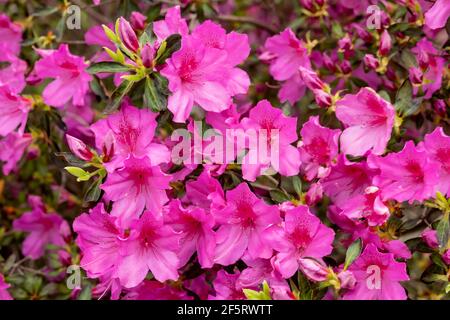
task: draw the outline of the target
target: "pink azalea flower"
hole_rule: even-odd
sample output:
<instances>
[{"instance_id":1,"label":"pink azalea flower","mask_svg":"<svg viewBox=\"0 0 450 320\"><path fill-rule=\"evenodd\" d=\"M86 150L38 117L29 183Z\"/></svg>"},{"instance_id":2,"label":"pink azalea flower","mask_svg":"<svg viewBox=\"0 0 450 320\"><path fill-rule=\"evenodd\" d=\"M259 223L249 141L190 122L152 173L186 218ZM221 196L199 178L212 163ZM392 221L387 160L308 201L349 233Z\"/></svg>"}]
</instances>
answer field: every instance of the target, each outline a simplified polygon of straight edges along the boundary
<instances>
[{"instance_id":1,"label":"pink azalea flower","mask_svg":"<svg viewBox=\"0 0 450 320\"><path fill-rule=\"evenodd\" d=\"M251 258L269 258L272 254L272 250L265 240L265 236L271 231L267 229L273 225L278 224L281 220L279 211L276 206L270 206L253 194L246 183L241 183L235 189L228 191L226 196L227 204L225 208L213 212L217 222L220 226L216 233L217 244L215 262L224 265L229 265L234 263L242 257L246 251Z\"/></svg>"},{"instance_id":2,"label":"pink azalea flower","mask_svg":"<svg viewBox=\"0 0 450 320\"><path fill-rule=\"evenodd\" d=\"M392 199L398 201L408 201L412 204L415 200L422 201L435 195L435 190L439 180L438 172L435 163L429 160L427 153L423 148L414 146L413 141L408 141L401 152L395 153L391 153L384 157L369 156L368 163L370 167L378 169L379 173L373 178L373 183L380 188L382 199L385 200Z\"/></svg>"},{"instance_id":3,"label":"pink azalea flower","mask_svg":"<svg viewBox=\"0 0 450 320\"><path fill-rule=\"evenodd\" d=\"M310 64L308 52L303 42L297 39L297 38L291 29L285 29L283 32L268 39L265 44L264 48L266 52L265 56L271 59L270 70L271 75L278 81L282 81L287 80L294 76L300 66L307 68L310 68Z\"/></svg>"},{"instance_id":4,"label":"pink azalea flower","mask_svg":"<svg viewBox=\"0 0 450 320\"><path fill-rule=\"evenodd\" d=\"M278 97L282 103L289 102L292 106L304 96L306 90L306 86L302 78L299 73L295 73L291 78L281 84L281 87L278 93Z\"/></svg>"},{"instance_id":5,"label":"pink azalea flower","mask_svg":"<svg viewBox=\"0 0 450 320\"><path fill-rule=\"evenodd\" d=\"M286 212L284 225L283 229L276 228L276 233L270 235L269 242L273 247L278 252L273 262L275 269L285 278L290 278L298 270L301 265L300 260L304 258L311 258L320 259L331 253L335 233L332 229L322 224L319 218L312 214L307 206L299 206Z\"/></svg>"},{"instance_id":6,"label":"pink azalea flower","mask_svg":"<svg viewBox=\"0 0 450 320\"><path fill-rule=\"evenodd\" d=\"M245 130L254 129L261 136L262 130L265 130L267 141L267 149L268 153L266 156L260 146L255 150L250 150L244 158L242 162L242 170L244 179L251 181L255 181L258 176L271 167L284 176L292 176L298 174L300 165L300 158L299 151L290 144L298 140L296 129L297 125L297 118L285 116L281 110L273 107L268 100L263 100L250 110L248 118L242 119L241 124ZM258 142L259 146L263 143ZM278 150L275 149L278 144Z\"/></svg>"},{"instance_id":7,"label":"pink azalea flower","mask_svg":"<svg viewBox=\"0 0 450 320\"><path fill-rule=\"evenodd\" d=\"M125 254L122 258L117 270L117 276L124 287L131 288L140 284L145 278L149 270L152 273L155 279L161 282L168 280L178 280L178 273L179 259L177 255L179 244L180 235L168 226L163 224L162 218L159 214L155 214L150 211L146 211L139 220L134 220L131 226L131 231L127 240L124 244L123 251Z\"/></svg>"},{"instance_id":8,"label":"pink azalea flower","mask_svg":"<svg viewBox=\"0 0 450 320\"><path fill-rule=\"evenodd\" d=\"M161 283L157 281L153 281L145 280L139 285L135 288L132 288L125 296L122 300L193 300L193 297L187 295L186 291L181 288L167 284Z\"/></svg>"},{"instance_id":9,"label":"pink azalea flower","mask_svg":"<svg viewBox=\"0 0 450 320\"><path fill-rule=\"evenodd\" d=\"M395 116L395 111L392 105L380 97L376 92L369 88L362 88L356 95L348 94L336 103L336 117L347 126L341 136L341 146L343 153L355 156L363 156L367 151L371 150L373 154L383 154L390 138Z\"/></svg>"},{"instance_id":10,"label":"pink azalea flower","mask_svg":"<svg viewBox=\"0 0 450 320\"><path fill-rule=\"evenodd\" d=\"M22 60L11 54L5 54L0 57L0 62L6 62L10 64L6 67L0 69L0 87L4 86L8 86L12 92L16 93L20 93L24 88L26 84L25 81L25 73L27 69L27 65L25 61Z\"/></svg>"},{"instance_id":11,"label":"pink azalea flower","mask_svg":"<svg viewBox=\"0 0 450 320\"><path fill-rule=\"evenodd\" d=\"M302 140L299 144L300 159L302 164L301 167L305 173L308 180L312 180L317 177L322 178L328 175L330 166L337 156L338 152L338 140L341 131L337 129L334 130L321 126L319 122L319 117L311 117L303 126L300 133Z\"/></svg>"},{"instance_id":12,"label":"pink azalea flower","mask_svg":"<svg viewBox=\"0 0 450 320\"><path fill-rule=\"evenodd\" d=\"M444 28L447 21L450 16L450 3L446 0L436 0L432 7L425 13L425 25L431 29L437 29Z\"/></svg>"},{"instance_id":13,"label":"pink azalea flower","mask_svg":"<svg viewBox=\"0 0 450 320\"><path fill-rule=\"evenodd\" d=\"M64 106L71 98L74 105L81 105L85 103L85 96L89 90L89 82L93 79L85 70L87 65L82 57L76 56L70 53L68 45L63 44L56 50L37 50L42 58L35 65L35 71L38 77L42 78L51 78L56 79L44 89L43 94L44 102L50 105L58 108Z\"/></svg>"},{"instance_id":14,"label":"pink azalea flower","mask_svg":"<svg viewBox=\"0 0 450 320\"><path fill-rule=\"evenodd\" d=\"M132 220L137 218L145 208L159 214L163 206L169 200L165 190L170 188L169 184L171 177L163 173L159 167L153 165L148 157L137 158L132 155L124 162L124 167L109 174L106 181L101 187L105 192L105 197L109 200L115 201L111 214L118 217L118 224L123 227L128 226Z\"/></svg>"},{"instance_id":15,"label":"pink azalea flower","mask_svg":"<svg viewBox=\"0 0 450 320\"><path fill-rule=\"evenodd\" d=\"M0 50L2 54L6 54L19 55L20 51L20 44L22 40L22 28L18 23L12 22L8 16L2 13L0 16L0 39L2 39L0 43Z\"/></svg>"},{"instance_id":16,"label":"pink azalea flower","mask_svg":"<svg viewBox=\"0 0 450 320\"><path fill-rule=\"evenodd\" d=\"M9 293L7 289L11 286L9 284L5 282L4 277L1 273L0 275L0 300L13 300L12 296Z\"/></svg>"},{"instance_id":17,"label":"pink azalea flower","mask_svg":"<svg viewBox=\"0 0 450 320\"><path fill-rule=\"evenodd\" d=\"M377 250L376 246L372 244L368 244L361 255L350 265L349 270L353 272L357 282L354 289L345 294L343 300L406 300L407 296L404 288L400 285L399 281L408 281L409 277L406 271L406 264L395 261L393 254L389 253L382 253Z\"/></svg>"},{"instance_id":18,"label":"pink azalea flower","mask_svg":"<svg viewBox=\"0 0 450 320\"><path fill-rule=\"evenodd\" d=\"M437 190L444 194L450 195L450 137L445 134L442 127L437 127L432 133L425 135L423 144L430 158L438 165L439 169L439 180Z\"/></svg>"},{"instance_id":19,"label":"pink azalea flower","mask_svg":"<svg viewBox=\"0 0 450 320\"><path fill-rule=\"evenodd\" d=\"M153 31L156 35L159 41L162 41L168 37L173 34L179 34L185 37L189 32L188 27L185 19L181 18L180 6L175 6L168 9L168 10L165 16L165 19L163 20L153 22Z\"/></svg>"},{"instance_id":20,"label":"pink azalea flower","mask_svg":"<svg viewBox=\"0 0 450 320\"><path fill-rule=\"evenodd\" d=\"M3 162L3 174L8 175L12 172L16 170L16 166L22 157L23 154L33 140L31 134L26 133L21 135L13 131L0 141L0 162Z\"/></svg>"},{"instance_id":21,"label":"pink azalea flower","mask_svg":"<svg viewBox=\"0 0 450 320\"><path fill-rule=\"evenodd\" d=\"M121 247L126 238L116 225L116 218L105 211L103 203L99 203L87 213L82 214L76 218L73 224L73 229L78 235L76 242L83 254L80 264L90 278L108 278L108 285L113 281L111 275L115 273L117 267L121 260Z\"/></svg>"},{"instance_id":22,"label":"pink azalea flower","mask_svg":"<svg viewBox=\"0 0 450 320\"><path fill-rule=\"evenodd\" d=\"M389 208L382 202L380 194L380 190L376 187L367 187L364 195L357 195L349 200L341 207L343 215L347 216L349 219L359 221L357 220L366 219L369 226L377 226L382 225L386 222L390 215Z\"/></svg>"},{"instance_id":23,"label":"pink azalea flower","mask_svg":"<svg viewBox=\"0 0 450 320\"><path fill-rule=\"evenodd\" d=\"M224 270L220 270L217 274L216 278L213 282L213 286L215 291L215 295L209 295L207 300L246 300L245 294L243 293L243 289L241 285L238 280L240 273L237 269L232 275Z\"/></svg>"},{"instance_id":24,"label":"pink azalea flower","mask_svg":"<svg viewBox=\"0 0 450 320\"><path fill-rule=\"evenodd\" d=\"M245 94L247 91L250 84L250 80L248 74L242 70L234 67L244 62L250 53L250 47L247 35L235 32L227 33L221 26L209 20L207 20L195 28L192 33L192 37L202 43L207 47L224 50L226 54L226 64L233 68L228 69L229 74L223 76L232 80L228 82L227 88L232 95L241 94Z\"/></svg>"},{"instance_id":25,"label":"pink azalea flower","mask_svg":"<svg viewBox=\"0 0 450 320\"><path fill-rule=\"evenodd\" d=\"M371 182L374 171L369 168L366 162L353 163L346 160L344 155L338 157L337 164L332 168L330 174L321 180L321 182L325 194L330 197L333 202L338 206L345 203L350 199L357 195L363 194L366 188L371 185Z\"/></svg>"},{"instance_id":26,"label":"pink azalea flower","mask_svg":"<svg viewBox=\"0 0 450 320\"><path fill-rule=\"evenodd\" d=\"M56 213L47 213L44 205L41 199L37 196L29 196L28 201L32 209L31 211L26 212L20 217L13 221L13 229L18 231L29 232L22 246L22 251L24 255L33 259L37 259L43 256L46 245L51 244L58 246L63 246L66 244L64 237L70 236L70 230L68 224L61 216Z\"/></svg>"},{"instance_id":27,"label":"pink azalea flower","mask_svg":"<svg viewBox=\"0 0 450 320\"><path fill-rule=\"evenodd\" d=\"M200 208L195 207L184 209L178 199L171 201L165 210L164 219L165 224L173 228L173 230L181 235L180 244L180 251L177 253L180 260L180 267L184 266L196 251L201 268L210 268L213 264L215 249L215 233L213 232L214 222L214 217Z\"/></svg>"},{"instance_id":28,"label":"pink azalea flower","mask_svg":"<svg viewBox=\"0 0 450 320\"><path fill-rule=\"evenodd\" d=\"M0 136L5 136L7 135L19 127L19 133L23 133L26 125L28 114L31 108L31 101L16 94L8 87L2 86L0 88Z\"/></svg>"},{"instance_id":29,"label":"pink azalea flower","mask_svg":"<svg viewBox=\"0 0 450 320\"><path fill-rule=\"evenodd\" d=\"M152 142L153 141L157 124L156 120L157 114L143 109L139 109L125 102L119 111L91 125L91 129L95 135L97 149L103 150L106 143L113 143L114 157L105 165L110 172L123 165L123 161L131 155L138 157L148 156L153 165L158 165L164 162L169 162L170 158L170 153L166 146L161 144Z\"/></svg>"},{"instance_id":30,"label":"pink azalea flower","mask_svg":"<svg viewBox=\"0 0 450 320\"><path fill-rule=\"evenodd\" d=\"M175 122L183 122L188 118L194 104L195 103L207 111L220 112L230 107L231 96L227 89L227 80L222 76L228 72L226 65L226 55L223 54L222 50L206 47L201 42L190 37L185 37L182 41L182 45L181 49L173 54L167 65L160 73L169 79L169 88L172 94L169 98L168 105L169 110L173 113Z\"/></svg>"},{"instance_id":31,"label":"pink azalea flower","mask_svg":"<svg viewBox=\"0 0 450 320\"><path fill-rule=\"evenodd\" d=\"M219 181L212 177L208 171L204 170L198 177L196 181L188 181L186 184L186 200L195 206L208 210L210 210L212 206L217 207L215 206L225 205L225 198L223 189Z\"/></svg>"}]
</instances>

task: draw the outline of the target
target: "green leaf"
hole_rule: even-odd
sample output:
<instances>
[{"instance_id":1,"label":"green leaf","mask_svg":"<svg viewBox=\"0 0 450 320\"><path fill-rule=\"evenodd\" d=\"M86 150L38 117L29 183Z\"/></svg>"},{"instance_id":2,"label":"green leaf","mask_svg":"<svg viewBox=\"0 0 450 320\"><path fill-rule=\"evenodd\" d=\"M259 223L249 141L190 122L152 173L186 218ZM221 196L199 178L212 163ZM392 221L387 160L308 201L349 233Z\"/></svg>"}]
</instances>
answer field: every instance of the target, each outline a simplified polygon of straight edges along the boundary
<instances>
[{"instance_id":1,"label":"green leaf","mask_svg":"<svg viewBox=\"0 0 450 320\"><path fill-rule=\"evenodd\" d=\"M116 62L101 62L93 64L87 68L87 72L91 74L104 73L110 73L127 72L131 70L129 67L123 65Z\"/></svg>"},{"instance_id":2,"label":"green leaf","mask_svg":"<svg viewBox=\"0 0 450 320\"><path fill-rule=\"evenodd\" d=\"M271 198L274 202L278 203L282 203L290 200L290 196L280 190L275 189L277 190L271 190L270 193Z\"/></svg>"},{"instance_id":3,"label":"green leaf","mask_svg":"<svg viewBox=\"0 0 450 320\"><path fill-rule=\"evenodd\" d=\"M72 175L78 178L88 175L89 175L89 173L81 168L77 167L65 167L64 169Z\"/></svg>"},{"instance_id":4,"label":"green leaf","mask_svg":"<svg viewBox=\"0 0 450 320\"><path fill-rule=\"evenodd\" d=\"M92 293L92 289L90 283L83 288L78 297L77 300L91 300Z\"/></svg>"},{"instance_id":5,"label":"green leaf","mask_svg":"<svg viewBox=\"0 0 450 320\"><path fill-rule=\"evenodd\" d=\"M144 97L144 105L151 109L151 110L155 112L159 112L167 108L167 96L163 93L164 89L162 89L163 83L161 83L161 78L156 77L153 75L151 75L146 78L145 84Z\"/></svg>"},{"instance_id":6,"label":"green leaf","mask_svg":"<svg viewBox=\"0 0 450 320\"><path fill-rule=\"evenodd\" d=\"M450 235L449 212L445 213L441 220L439 222L436 228L438 242L439 242L441 248L445 249L447 246L449 239Z\"/></svg>"},{"instance_id":7,"label":"green leaf","mask_svg":"<svg viewBox=\"0 0 450 320\"><path fill-rule=\"evenodd\" d=\"M346 270L356 259L360 254L361 252L362 243L360 238L359 238L352 243L347 250L346 255L344 267L344 270Z\"/></svg>"},{"instance_id":8,"label":"green leaf","mask_svg":"<svg viewBox=\"0 0 450 320\"><path fill-rule=\"evenodd\" d=\"M99 178L93 182L87 190L83 200L85 201L83 202L95 202L99 200L101 195L102 189L101 191L100 186L101 184L103 179L101 178Z\"/></svg>"},{"instance_id":9,"label":"green leaf","mask_svg":"<svg viewBox=\"0 0 450 320\"><path fill-rule=\"evenodd\" d=\"M160 16L162 5L162 3L158 3L150 8L147 12L146 17L147 15L147 22L149 22L149 24L155 20Z\"/></svg>"},{"instance_id":10,"label":"green leaf","mask_svg":"<svg viewBox=\"0 0 450 320\"><path fill-rule=\"evenodd\" d=\"M164 63L166 59L170 57L174 52L178 51L181 47L181 37L179 34L175 34L170 36L161 44L160 48L157 53L156 65L159 65Z\"/></svg>"},{"instance_id":11,"label":"green leaf","mask_svg":"<svg viewBox=\"0 0 450 320\"><path fill-rule=\"evenodd\" d=\"M292 183L295 191L298 196L301 196L302 192L302 182L299 176L294 176L292 179Z\"/></svg>"},{"instance_id":12,"label":"green leaf","mask_svg":"<svg viewBox=\"0 0 450 320\"><path fill-rule=\"evenodd\" d=\"M42 17L50 15L58 11L58 7L57 6L54 6L35 12L32 13L31 16L36 17Z\"/></svg>"},{"instance_id":13,"label":"green leaf","mask_svg":"<svg viewBox=\"0 0 450 320\"><path fill-rule=\"evenodd\" d=\"M413 99L413 93L412 86L409 80L405 80L397 93L395 101L395 108L401 115L405 117L414 114L419 108L422 102L423 98L417 98Z\"/></svg>"},{"instance_id":14,"label":"green leaf","mask_svg":"<svg viewBox=\"0 0 450 320\"><path fill-rule=\"evenodd\" d=\"M257 291L249 289L243 289L243 291L245 295L248 300L271 300L270 292L270 288L266 280L263 283L263 290L259 291Z\"/></svg>"}]
</instances>

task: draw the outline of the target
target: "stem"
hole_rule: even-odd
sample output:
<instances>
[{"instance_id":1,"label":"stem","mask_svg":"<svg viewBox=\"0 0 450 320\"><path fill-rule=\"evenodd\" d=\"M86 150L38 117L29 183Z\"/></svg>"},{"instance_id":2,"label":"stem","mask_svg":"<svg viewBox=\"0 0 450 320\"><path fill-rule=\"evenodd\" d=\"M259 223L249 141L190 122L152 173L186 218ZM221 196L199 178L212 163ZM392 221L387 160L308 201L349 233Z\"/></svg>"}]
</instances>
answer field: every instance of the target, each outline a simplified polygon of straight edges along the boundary
<instances>
[{"instance_id":1,"label":"stem","mask_svg":"<svg viewBox=\"0 0 450 320\"><path fill-rule=\"evenodd\" d=\"M234 22L251 24L260 28L264 29L272 34L276 34L279 31L270 26L264 23L249 17L242 16L226 15L220 15L216 17L218 21L230 22Z\"/></svg>"}]
</instances>

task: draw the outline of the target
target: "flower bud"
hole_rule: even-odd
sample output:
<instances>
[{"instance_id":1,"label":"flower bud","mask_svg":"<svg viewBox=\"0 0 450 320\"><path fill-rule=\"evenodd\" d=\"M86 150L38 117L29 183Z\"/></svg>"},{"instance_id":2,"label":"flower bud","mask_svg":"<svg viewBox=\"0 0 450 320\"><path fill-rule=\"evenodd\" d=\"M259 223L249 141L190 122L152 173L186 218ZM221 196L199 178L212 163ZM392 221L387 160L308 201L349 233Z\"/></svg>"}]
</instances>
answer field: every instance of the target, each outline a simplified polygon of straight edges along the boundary
<instances>
[{"instance_id":1,"label":"flower bud","mask_svg":"<svg viewBox=\"0 0 450 320\"><path fill-rule=\"evenodd\" d=\"M149 44L145 44L141 51L141 56L143 64L146 68L152 68L153 66L153 61L155 53L155 51L153 47L148 43Z\"/></svg>"},{"instance_id":2,"label":"flower bud","mask_svg":"<svg viewBox=\"0 0 450 320\"><path fill-rule=\"evenodd\" d=\"M303 258L305 259L299 259L299 265L300 269L310 280L318 282L326 280L329 273L329 271L327 267L321 264L316 260L307 258Z\"/></svg>"},{"instance_id":3,"label":"flower bud","mask_svg":"<svg viewBox=\"0 0 450 320\"><path fill-rule=\"evenodd\" d=\"M420 68L415 67L411 67L409 70L409 77L412 84L417 85L421 85L423 81L423 74Z\"/></svg>"},{"instance_id":4,"label":"flower bud","mask_svg":"<svg viewBox=\"0 0 450 320\"><path fill-rule=\"evenodd\" d=\"M139 47L139 43L136 34L128 21L127 21L123 17L119 18L119 30L122 41L125 46L132 51L135 52L137 51Z\"/></svg>"},{"instance_id":5,"label":"flower bud","mask_svg":"<svg viewBox=\"0 0 450 320\"><path fill-rule=\"evenodd\" d=\"M136 30L144 30L147 17L138 12L134 11L133 13L132 11L130 18L131 26Z\"/></svg>"},{"instance_id":6,"label":"flower bud","mask_svg":"<svg viewBox=\"0 0 450 320\"><path fill-rule=\"evenodd\" d=\"M436 99L438 100L434 100L432 105L434 110L440 115L443 116L445 116L446 112L446 105L444 100L442 99Z\"/></svg>"},{"instance_id":7,"label":"flower bud","mask_svg":"<svg viewBox=\"0 0 450 320\"><path fill-rule=\"evenodd\" d=\"M300 74L307 87L311 90L323 90L325 86L323 82L314 71L302 67L299 68Z\"/></svg>"},{"instance_id":8,"label":"flower bud","mask_svg":"<svg viewBox=\"0 0 450 320\"><path fill-rule=\"evenodd\" d=\"M326 108L330 107L332 103L332 99L331 95L321 90L318 90L314 91L316 103L321 107Z\"/></svg>"},{"instance_id":9,"label":"flower bud","mask_svg":"<svg viewBox=\"0 0 450 320\"><path fill-rule=\"evenodd\" d=\"M321 184L319 183L313 183L310 187L308 191L305 196L305 200L307 205L309 206L313 206L319 202L322 199L323 195L323 189Z\"/></svg>"},{"instance_id":10,"label":"flower bud","mask_svg":"<svg viewBox=\"0 0 450 320\"><path fill-rule=\"evenodd\" d=\"M347 271L342 271L338 274L338 278L340 281L341 288L349 289L353 289L356 283L356 280L353 273L351 271L345 270Z\"/></svg>"},{"instance_id":11,"label":"flower bud","mask_svg":"<svg viewBox=\"0 0 450 320\"><path fill-rule=\"evenodd\" d=\"M392 45L392 41L390 36L387 30L384 30L381 36L380 41L379 51L382 56L387 56L391 49Z\"/></svg>"},{"instance_id":12,"label":"flower bud","mask_svg":"<svg viewBox=\"0 0 450 320\"><path fill-rule=\"evenodd\" d=\"M378 68L379 67L379 63L378 59L371 54L366 54L363 59L363 61L365 65L368 69L372 69L374 70Z\"/></svg>"},{"instance_id":13,"label":"flower bud","mask_svg":"<svg viewBox=\"0 0 450 320\"><path fill-rule=\"evenodd\" d=\"M92 159L93 155L89 148L87 147L85 143L78 139L70 135L66 134L66 138L69 148L72 152L74 154L79 158L88 161Z\"/></svg>"}]
</instances>

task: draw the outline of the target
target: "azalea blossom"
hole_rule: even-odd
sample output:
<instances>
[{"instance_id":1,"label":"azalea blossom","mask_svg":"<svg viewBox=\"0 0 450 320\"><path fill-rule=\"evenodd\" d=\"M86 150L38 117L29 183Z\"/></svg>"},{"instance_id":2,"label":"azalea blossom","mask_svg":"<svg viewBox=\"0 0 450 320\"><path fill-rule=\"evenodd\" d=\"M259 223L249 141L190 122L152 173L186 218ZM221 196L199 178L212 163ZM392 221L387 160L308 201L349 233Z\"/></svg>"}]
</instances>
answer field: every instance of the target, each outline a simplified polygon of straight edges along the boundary
<instances>
[{"instance_id":1,"label":"azalea blossom","mask_svg":"<svg viewBox=\"0 0 450 320\"><path fill-rule=\"evenodd\" d=\"M5 282L4 277L1 273L0 276L0 300L13 300L7 289L11 286Z\"/></svg>"},{"instance_id":2,"label":"azalea blossom","mask_svg":"<svg viewBox=\"0 0 450 320\"><path fill-rule=\"evenodd\" d=\"M395 261L394 256L390 253L382 253L372 244L368 244L362 253L353 263L348 269L353 272L357 282L354 289L344 295L342 299L349 300L406 300L407 296L404 289L399 282L409 280L409 277L406 271L406 264Z\"/></svg>"},{"instance_id":3,"label":"azalea blossom","mask_svg":"<svg viewBox=\"0 0 450 320\"><path fill-rule=\"evenodd\" d=\"M337 129L333 130L320 125L318 117L311 117L303 126L300 133L302 140L299 144L299 148L302 171L305 173L308 180L312 180L316 177L322 178L328 175L331 166L337 157L338 151L338 141L341 131Z\"/></svg>"},{"instance_id":4,"label":"azalea blossom","mask_svg":"<svg viewBox=\"0 0 450 320\"><path fill-rule=\"evenodd\" d=\"M412 204L415 200L422 201L435 195L435 190L439 180L438 172L435 165L429 158L426 151L422 148L416 147L412 141L408 141L401 152L395 153L391 153L384 157L370 156L367 162L371 168L378 169L379 173L373 178L373 183L381 189L381 196L383 200L393 199L399 201L408 201Z\"/></svg>"},{"instance_id":5,"label":"azalea blossom","mask_svg":"<svg viewBox=\"0 0 450 320\"><path fill-rule=\"evenodd\" d=\"M7 15L2 13L0 16L0 39L3 39L0 43L0 49L2 53L6 55L10 54L18 56L20 52L20 46L22 39L22 27L17 23L12 21Z\"/></svg>"},{"instance_id":6,"label":"azalea blossom","mask_svg":"<svg viewBox=\"0 0 450 320\"><path fill-rule=\"evenodd\" d=\"M164 204L168 202L168 198L165 190L170 189L169 184L171 177L163 173L159 167L153 165L148 157L138 158L131 155L124 163L123 167L109 174L106 181L101 187L105 192L106 198L114 202L112 214L118 218L118 224L124 227L128 226L132 220L138 218L145 208L159 214Z\"/></svg>"},{"instance_id":7,"label":"azalea blossom","mask_svg":"<svg viewBox=\"0 0 450 320\"><path fill-rule=\"evenodd\" d=\"M28 232L29 233L24 242L22 247L22 251L24 255L33 259L37 259L43 256L47 245L50 244L57 246L64 246L66 242L63 238L69 236L70 230L68 223L59 215L56 213L47 213L43 201L37 196L30 196L27 198L32 210L26 212L19 218L13 221L13 228L18 231Z\"/></svg>"},{"instance_id":8,"label":"azalea blossom","mask_svg":"<svg viewBox=\"0 0 450 320\"><path fill-rule=\"evenodd\" d=\"M437 190L444 194L450 195L450 137L445 134L442 127L437 127L432 133L425 135L423 145L432 161L434 161L439 168L439 180Z\"/></svg>"},{"instance_id":9,"label":"azalea blossom","mask_svg":"<svg viewBox=\"0 0 450 320\"><path fill-rule=\"evenodd\" d=\"M266 170L271 167L281 174L287 176L292 176L298 174L300 165L300 156L298 150L290 144L298 140L296 129L297 123L296 118L285 116L281 110L273 107L267 100L263 100L250 110L248 118L242 118L241 123L242 127L246 129L254 129L257 134L259 133L258 146L249 146L250 150L244 158L242 162L242 166L243 176L245 180L253 181ZM262 146L265 142L268 154L264 154L264 150ZM260 141L264 135L260 133L264 133L267 141Z\"/></svg>"},{"instance_id":10,"label":"azalea blossom","mask_svg":"<svg viewBox=\"0 0 450 320\"><path fill-rule=\"evenodd\" d=\"M145 211L139 220L134 220L131 226L131 231L129 236L122 246L125 254L117 268L117 276L124 287L129 288L135 287L143 281L150 270L155 279L161 282L168 280L178 280L178 275L179 259L177 255L180 235L167 225L164 225L163 221L159 214L155 214L150 211Z\"/></svg>"},{"instance_id":11,"label":"azalea blossom","mask_svg":"<svg viewBox=\"0 0 450 320\"><path fill-rule=\"evenodd\" d=\"M444 27L447 21L450 16L450 3L445 0L436 0L432 7L425 13L425 25L432 29L439 29Z\"/></svg>"},{"instance_id":12,"label":"azalea blossom","mask_svg":"<svg viewBox=\"0 0 450 320\"><path fill-rule=\"evenodd\" d=\"M183 36L187 35L189 32L187 24L185 19L181 18L180 6L175 6L168 9L164 20L155 21L153 24L153 30L157 37L160 42L167 38L171 35L175 34L179 34Z\"/></svg>"},{"instance_id":13,"label":"azalea blossom","mask_svg":"<svg viewBox=\"0 0 450 320\"><path fill-rule=\"evenodd\" d=\"M19 162L28 146L30 145L33 140L31 134L26 133L22 135L13 131L0 141L0 160L3 164L3 174L7 175L16 170L17 163Z\"/></svg>"},{"instance_id":14,"label":"azalea blossom","mask_svg":"<svg viewBox=\"0 0 450 320\"><path fill-rule=\"evenodd\" d=\"M311 258L320 259L330 254L332 250L332 244L335 234L333 230L322 223L319 218L313 215L305 205L286 211L284 225L282 229L275 228L276 232L270 235L268 241L271 246L278 252L273 262L275 269L285 278L290 278L302 265L300 260L306 258Z\"/></svg>"},{"instance_id":15,"label":"azalea blossom","mask_svg":"<svg viewBox=\"0 0 450 320\"><path fill-rule=\"evenodd\" d=\"M215 234L213 230L215 223L214 218L211 214L200 208L183 208L179 200L174 200L165 208L164 217L165 224L173 228L173 230L181 235L180 244L180 250L178 254L180 261L180 267L184 266L196 251L200 265L204 268L209 268L213 265L215 249Z\"/></svg>"},{"instance_id":16,"label":"azalea blossom","mask_svg":"<svg viewBox=\"0 0 450 320\"><path fill-rule=\"evenodd\" d=\"M14 93L8 86L0 86L0 136L5 136L17 129L19 133L23 133L25 129L26 122L32 105L30 100Z\"/></svg>"},{"instance_id":17,"label":"azalea blossom","mask_svg":"<svg viewBox=\"0 0 450 320\"><path fill-rule=\"evenodd\" d=\"M85 96L89 90L89 82L93 79L86 71L87 65L83 58L70 53L68 45L62 44L57 50L44 50L40 49L37 51L41 58L35 65L35 69L36 75L40 78L52 78L55 80L47 85L43 93L44 102L52 106L59 108L63 106L72 99L73 104L77 105L81 105L85 103Z\"/></svg>"},{"instance_id":18,"label":"azalea blossom","mask_svg":"<svg viewBox=\"0 0 450 320\"><path fill-rule=\"evenodd\" d=\"M361 156L370 150L374 154L383 154L390 138L394 122L395 112L393 106L388 102L381 98L376 92L369 88L362 88L356 95L348 94L336 103L336 117L347 126L341 136L341 148L344 153L356 156Z\"/></svg>"},{"instance_id":19,"label":"azalea blossom","mask_svg":"<svg viewBox=\"0 0 450 320\"><path fill-rule=\"evenodd\" d=\"M213 214L217 222L220 226L216 233L216 237L217 245L216 249L215 262L224 265L228 265L235 262L243 256L246 251L253 258L269 258L273 251L264 239L270 232L268 228L280 222L280 214L277 206L270 206L253 194L246 183L241 183L234 189L226 193L226 206L221 210L214 211Z\"/></svg>"}]
</instances>

